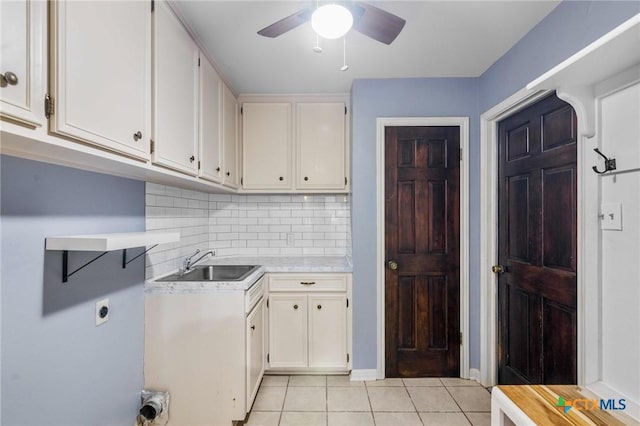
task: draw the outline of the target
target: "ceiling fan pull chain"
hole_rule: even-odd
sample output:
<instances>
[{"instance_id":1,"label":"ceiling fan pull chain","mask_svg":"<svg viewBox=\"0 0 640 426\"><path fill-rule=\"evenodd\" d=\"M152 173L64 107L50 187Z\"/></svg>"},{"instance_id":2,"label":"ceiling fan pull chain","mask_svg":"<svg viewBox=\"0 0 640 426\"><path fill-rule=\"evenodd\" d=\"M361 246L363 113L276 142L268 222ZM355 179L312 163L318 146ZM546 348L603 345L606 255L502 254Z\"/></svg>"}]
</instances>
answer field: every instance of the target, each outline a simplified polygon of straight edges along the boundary
<instances>
[{"instance_id":1,"label":"ceiling fan pull chain","mask_svg":"<svg viewBox=\"0 0 640 426\"><path fill-rule=\"evenodd\" d=\"M316 42L314 48L313 46L313 51L316 53L322 53L323 50L319 44L319 36L320 35L316 34Z\"/></svg>"},{"instance_id":2,"label":"ceiling fan pull chain","mask_svg":"<svg viewBox=\"0 0 640 426\"><path fill-rule=\"evenodd\" d=\"M340 69L340 71L344 71L348 70L349 67L348 66L346 63L346 34L343 38L343 65Z\"/></svg>"}]
</instances>

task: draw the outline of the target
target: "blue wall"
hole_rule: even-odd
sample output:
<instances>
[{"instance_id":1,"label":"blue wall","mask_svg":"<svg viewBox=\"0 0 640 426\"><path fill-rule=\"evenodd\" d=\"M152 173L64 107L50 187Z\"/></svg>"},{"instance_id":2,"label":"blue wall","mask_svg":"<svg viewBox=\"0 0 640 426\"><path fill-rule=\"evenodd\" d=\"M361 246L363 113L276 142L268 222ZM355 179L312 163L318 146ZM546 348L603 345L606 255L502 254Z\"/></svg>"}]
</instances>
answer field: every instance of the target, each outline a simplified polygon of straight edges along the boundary
<instances>
[{"instance_id":1,"label":"blue wall","mask_svg":"<svg viewBox=\"0 0 640 426\"><path fill-rule=\"evenodd\" d=\"M354 299L353 322L354 369L372 369L376 368L376 233L376 117L404 117L441 116L470 117L470 158L478 159L479 122L477 78L426 78L422 79L403 79L355 80L352 87L352 235L353 257L353 295ZM471 181L470 202L471 208L470 221L471 234L476 243L471 249L470 261L476 271L478 267L479 213L479 184L477 179ZM471 281L471 298L479 298L477 273ZM478 161L470 163L470 176L479 176Z\"/></svg>"},{"instance_id":2,"label":"blue wall","mask_svg":"<svg viewBox=\"0 0 640 426\"><path fill-rule=\"evenodd\" d=\"M479 245L480 155L479 142L479 118L480 114L522 88L529 82L631 17L640 12L640 1L564 1L481 76L477 79L439 78L388 80L355 80L352 87L352 244L354 269L353 278L354 308L353 336L354 369L376 369L376 266L375 246L376 242L375 203L376 186L375 167L376 118L396 116L470 116L470 315L470 368L480 368Z\"/></svg>"},{"instance_id":3,"label":"blue wall","mask_svg":"<svg viewBox=\"0 0 640 426\"><path fill-rule=\"evenodd\" d=\"M144 262L141 258L121 269L121 252L112 252L71 277L67 283L61 283L61 251L44 251L46 236L144 230L144 183L6 156L0 159L1 179L1 208L0 229L2 237L1 277L2 425L39 425L40 426L132 425L136 416L143 379L144 297L143 287ZM105 297L110 299L110 320L99 327L95 326L95 302ZM93 253L70 252L70 268L74 268L91 259ZM135 248L131 255L141 251Z\"/></svg>"},{"instance_id":4,"label":"blue wall","mask_svg":"<svg viewBox=\"0 0 640 426\"><path fill-rule=\"evenodd\" d=\"M563 1L542 21L527 34L480 77L480 113L485 111L524 87L530 82L636 14L640 13L640 0L624 1L601 1Z\"/></svg>"}]
</instances>

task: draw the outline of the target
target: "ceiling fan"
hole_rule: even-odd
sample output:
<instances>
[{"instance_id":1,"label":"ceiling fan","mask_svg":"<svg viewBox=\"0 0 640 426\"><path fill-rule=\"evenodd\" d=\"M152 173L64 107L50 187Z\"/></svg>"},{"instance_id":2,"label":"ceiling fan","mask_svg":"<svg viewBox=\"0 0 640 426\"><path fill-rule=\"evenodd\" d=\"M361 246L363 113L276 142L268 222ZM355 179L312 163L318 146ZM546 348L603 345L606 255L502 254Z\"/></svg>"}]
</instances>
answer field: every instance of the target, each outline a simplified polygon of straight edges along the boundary
<instances>
[{"instance_id":1,"label":"ceiling fan","mask_svg":"<svg viewBox=\"0 0 640 426\"><path fill-rule=\"evenodd\" d=\"M328 38L336 38L341 36L351 28L371 38L388 45L394 41L404 27L406 21L398 16L367 3L353 1L328 4L315 9L309 8L305 8L274 23L258 31L258 34L266 37L275 38L311 20L315 31L319 32L315 26L315 20L320 10L332 6L336 9L346 9L351 16L347 18L352 20L352 28L350 24L343 33L336 37L325 37ZM331 19L333 23L337 19Z\"/></svg>"}]
</instances>

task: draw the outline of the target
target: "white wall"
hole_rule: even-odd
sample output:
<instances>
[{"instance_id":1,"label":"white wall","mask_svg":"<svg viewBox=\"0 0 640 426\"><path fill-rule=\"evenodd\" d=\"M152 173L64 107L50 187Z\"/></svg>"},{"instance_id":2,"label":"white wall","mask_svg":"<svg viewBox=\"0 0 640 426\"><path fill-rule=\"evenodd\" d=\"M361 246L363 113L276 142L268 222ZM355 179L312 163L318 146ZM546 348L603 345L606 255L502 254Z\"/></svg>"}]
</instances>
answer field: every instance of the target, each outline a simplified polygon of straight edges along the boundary
<instances>
[{"instance_id":1,"label":"white wall","mask_svg":"<svg viewBox=\"0 0 640 426\"><path fill-rule=\"evenodd\" d=\"M197 250L215 249L218 256L340 256L351 255L350 197L343 194L301 195L245 195L211 194L150 183L146 183L146 230L151 231L180 231L181 237L179 242L157 246L147 255L146 274L147 279L172 271L180 267L184 258Z\"/></svg>"},{"instance_id":2,"label":"white wall","mask_svg":"<svg viewBox=\"0 0 640 426\"><path fill-rule=\"evenodd\" d=\"M600 180L602 203L622 203L622 230L601 230L602 252L601 302L602 314L602 381L608 386L636 403L640 401L640 178L640 83L601 99L601 152L616 159L619 172L602 176ZM602 161L598 160L598 168L603 169Z\"/></svg>"}]
</instances>

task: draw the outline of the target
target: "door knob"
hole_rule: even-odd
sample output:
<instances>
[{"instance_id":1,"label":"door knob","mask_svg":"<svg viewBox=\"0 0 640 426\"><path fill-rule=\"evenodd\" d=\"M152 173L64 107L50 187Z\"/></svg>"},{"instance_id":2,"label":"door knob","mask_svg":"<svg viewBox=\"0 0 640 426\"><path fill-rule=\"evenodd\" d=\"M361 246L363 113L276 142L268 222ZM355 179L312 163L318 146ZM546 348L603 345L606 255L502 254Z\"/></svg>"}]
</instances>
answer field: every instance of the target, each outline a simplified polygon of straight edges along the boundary
<instances>
[{"instance_id":1,"label":"door knob","mask_svg":"<svg viewBox=\"0 0 640 426\"><path fill-rule=\"evenodd\" d=\"M505 272L508 270L502 265L494 265L490 268L493 273L500 274Z\"/></svg>"},{"instance_id":2,"label":"door knob","mask_svg":"<svg viewBox=\"0 0 640 426\"><path fill-rule=\"evenodd\" d=\"M0 74L0 87L5 87L8 85L17 85L18 81L18 78L15 73L8 71L6 73L2 74Z\"/></svg>"},{"instance_id":3,"label":"door knob","mask_svg":"<svg viewBox=\"0 0 640 426\"><path fill-rule=\"evenodd\" d=\"M396 270L398 269L398 265L397 261L392 259L393 260L389 260L387 263L388 268L392 270Z\"/></svg>"}]
</instances>

